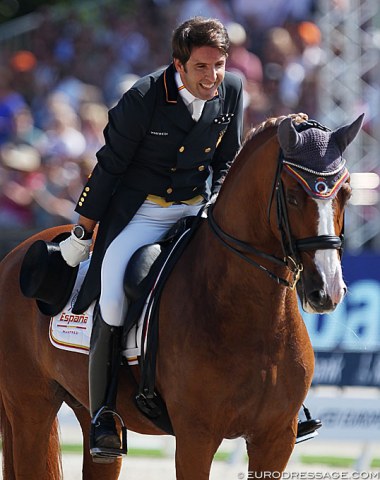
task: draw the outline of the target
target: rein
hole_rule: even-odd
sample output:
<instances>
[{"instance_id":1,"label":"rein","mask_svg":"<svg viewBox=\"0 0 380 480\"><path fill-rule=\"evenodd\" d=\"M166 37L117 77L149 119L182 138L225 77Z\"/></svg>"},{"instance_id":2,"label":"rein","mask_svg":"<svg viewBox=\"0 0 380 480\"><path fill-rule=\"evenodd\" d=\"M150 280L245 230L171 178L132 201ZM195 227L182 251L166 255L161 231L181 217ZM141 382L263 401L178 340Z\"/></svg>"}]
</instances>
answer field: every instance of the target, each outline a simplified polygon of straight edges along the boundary
<instances>
[{"instance_id":1,"label":"rein","mask_svg":"<svg viewBox=\"0 0 380 480\"><path fill-rule=\"evenodd\" d=\"M212 231L221 243L227 248L242 259L250 264L263 271L271 278L279 284L283 285L293 290L297 283L303 270L303 265L300 260L300 252L331 249L339 250L341 257L343 252L344 238L343 232L340 236L332 235L320 235L297 240L292 237L288 214L283 183L281 177L283 166L284 156L282 150L280 151L277 168L272 188L268 209L268 221L270 221L270 214L274 198L276 198L276 204L277 226L281 236L281 242L284 258L280 258L257 249L249 244L232 236L224 231L216 222L213 213L214 204L209 207L207 216L209 225ZM247 256L246 253L254 255L270 261L275 264L287 268L292 274L292 279L289 281L277 275L269 270L258 262ZM306 128L319 128L324 129L328 128L316 122L303 122L308 124ZM303 129L305 129L305 125L301 124Z\"/></svg>"},{"instance_id":2,"label":"rein","mask_svg":"<svg viewBox=\"0 0 380 480\"><path fill-rule=\"evenodd\" d=\"M207 214L207 219L212 231L220 242L227 248L242 259L252 265L266 273L269 277L278 283L289 288L294 289L303 269L303 265L296 262L290 257L283 259L259 250L249 244L234 237L223 231L216 223L213 213L213 205L209 207ZM283 267L287 267L292 273L293 277L291 282L275 274L262 265L246 255L244 254L249 253L263 258Z\"/></svg>"}]
</instances>

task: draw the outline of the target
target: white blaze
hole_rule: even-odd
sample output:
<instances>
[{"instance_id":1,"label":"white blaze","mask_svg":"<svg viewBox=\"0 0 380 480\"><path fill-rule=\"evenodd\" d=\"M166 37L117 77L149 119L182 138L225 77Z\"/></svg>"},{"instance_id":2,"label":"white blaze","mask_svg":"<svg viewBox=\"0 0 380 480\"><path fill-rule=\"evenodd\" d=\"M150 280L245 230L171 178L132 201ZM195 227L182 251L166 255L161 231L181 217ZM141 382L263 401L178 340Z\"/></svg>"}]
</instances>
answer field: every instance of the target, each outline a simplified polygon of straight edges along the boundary
<instances>
[{"instance_id":1,"label":"white blaze","mask_svg":"<svg viewBox=\"0 0 380 480\"><path fill-rule=\"evenodd\" d=\"M315 260L316 266L324 281L326 292L330 297L335 305L339 303L343 300L346 286L343 280L342 273L341 263L340 263L338 251L334 249L329 249L325 250L317 250L315 254ZM317 204L319 213L318 230L318 235L336 235L334 227L334 216L332 200L315 200Z\"/></svg>"}]
</instances>

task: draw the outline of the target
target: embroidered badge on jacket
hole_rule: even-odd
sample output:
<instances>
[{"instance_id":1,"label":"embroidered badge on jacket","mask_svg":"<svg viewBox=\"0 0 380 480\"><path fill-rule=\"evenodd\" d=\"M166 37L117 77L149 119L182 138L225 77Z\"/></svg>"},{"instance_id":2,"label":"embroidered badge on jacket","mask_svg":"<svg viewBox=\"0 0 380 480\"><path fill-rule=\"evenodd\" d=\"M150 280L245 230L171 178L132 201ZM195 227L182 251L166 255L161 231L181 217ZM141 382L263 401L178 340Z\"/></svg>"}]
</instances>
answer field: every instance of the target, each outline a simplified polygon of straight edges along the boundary
<instances>
[{"instance_id":1,"label":"embroidered badge on jacket","mask_svg":"<svg viewBox=\"0 0 380 480\"><path fill-rule=\"evenodd\" d=\"M232 118L234 115L234 113L227 113L220 115L214 119L214 123L219 124L228 124L231 122Z\"/></svg>"},{"instance_id":2,"label":"embroidered badge on jacket","mask_svg":"<svg viewBox=\"0 0 380 480\"><path fill-rule=\"evenodd\" d=\"M167 132L162 132L154 131L150 131L150 134L156 136L167 136L170 134Z\"/></svg>"}]
</instances>

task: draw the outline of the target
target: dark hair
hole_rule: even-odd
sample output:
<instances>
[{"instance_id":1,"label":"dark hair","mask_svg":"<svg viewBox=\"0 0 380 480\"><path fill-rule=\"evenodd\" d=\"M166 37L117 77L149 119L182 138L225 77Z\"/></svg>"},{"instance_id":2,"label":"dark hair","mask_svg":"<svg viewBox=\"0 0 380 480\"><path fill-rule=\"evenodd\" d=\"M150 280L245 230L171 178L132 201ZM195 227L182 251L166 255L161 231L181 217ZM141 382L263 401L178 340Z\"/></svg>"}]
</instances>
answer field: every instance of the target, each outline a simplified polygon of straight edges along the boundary
<instances>
[{"instance_id":1,"label":"dark hair","mask_svg":"<svg viewBox=\"0 0 380 480\"><path fill-rule=\"evenodd\" d=\"M189 60L193 47L199 47L206 46L218 48L226 57L230 44L230 42L227 31L223 24L217 19L206 18L198 16L188 20L183 23L174 31L172 39L172 57L178 59L183 65Z\"/></svg>"}]
</instances>

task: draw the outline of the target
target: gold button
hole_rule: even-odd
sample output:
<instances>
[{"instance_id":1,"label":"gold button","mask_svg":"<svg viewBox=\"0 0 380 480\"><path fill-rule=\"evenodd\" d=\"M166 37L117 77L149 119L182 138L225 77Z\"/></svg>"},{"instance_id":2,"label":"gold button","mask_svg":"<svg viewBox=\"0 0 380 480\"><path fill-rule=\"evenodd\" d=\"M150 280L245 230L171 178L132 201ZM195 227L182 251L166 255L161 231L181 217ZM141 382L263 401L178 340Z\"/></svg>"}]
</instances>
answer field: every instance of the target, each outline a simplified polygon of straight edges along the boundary
<instances>
[{"instance_id":1,"label":"gold button","mask_svg":"<svg viewBox=\"0 0 380 480\"><path fill-rule=\"evenodd\" d=\"M79 206L82 206L84 204L80 201L78 202Z\"/></svg>"},{"instance_id":2,"label":"gold button","mask_svg":"<svg viewBox=\"0 0 380 480\"><path fill-rule=\"evenodd\" d=\"M199 171L203 171L205 168L205 166L204 165L200 165L198 168Z\"/></svg>"},{"instance_id":3,"label":"gold button","mask_svg":"<svg viewBox=\"0 0 380 480\"><path fill-rule=\"evenodd\" d=\"M174 172L178 169L176 167L172 167L170 170L170 171Z\"/></svg>"},{"instance_id":4,"label":"gold button","mask_svg":"<svg viewBox=\"0 0 380 480\"><path fill-rule=\"evenodd\" d=\"M86 194L88 193L84 192L82 193L83 197L86 197L88 195Z\"/></svg>"},{"instance_id":5,"label":"gold button","mask_svg":"<svg viewBox=\"0 0 380 480\"><path fill-rule=\"evenodd\" d=\"M80 200L82 202L84 202L85 198L84 200L84 197L81 197Z\"/></svg>"},{"instance_id":6,"label":"gold button","mask_svg":"<svg viewBox=\"0 0 380 480\"><path fill-rule=\"evenodd\" d=\"M170 187L165 191L169 194L171 194L173 191L174 190Z\"/></svg>"},{"instance_id":7,"label":"gold button","mask_svg":"<svg viewBox=\"0 0 380 480\"><path fill-rule=\"evenodd\" d=\"M90 191L90 187L85 187L85 191L87 192Z\"/></svg>"},{"instance_id":8,"label":"gold button","mask_svg":"<svg viewBox=\"0 0 380 480\"><path fill-rule=\"evenodd\" d=\"M206 147L204 151L206 152L204 153L209 153L211 150L210 146L209 148L208 146L207 149Z\"/></svg>"},{"instance_id":9,"label":"gold button","mask_svg":"<svg viewBox=\"0 0 380 480\"><path fill-rule=\"evenodd\" d=\"M179 152L182 152L180 153L184 152L185 148L186 147L182 146L179 148Z\"/></svg>"}]
</instances>

